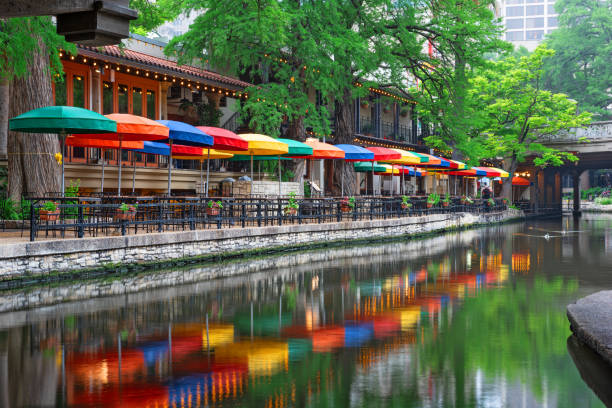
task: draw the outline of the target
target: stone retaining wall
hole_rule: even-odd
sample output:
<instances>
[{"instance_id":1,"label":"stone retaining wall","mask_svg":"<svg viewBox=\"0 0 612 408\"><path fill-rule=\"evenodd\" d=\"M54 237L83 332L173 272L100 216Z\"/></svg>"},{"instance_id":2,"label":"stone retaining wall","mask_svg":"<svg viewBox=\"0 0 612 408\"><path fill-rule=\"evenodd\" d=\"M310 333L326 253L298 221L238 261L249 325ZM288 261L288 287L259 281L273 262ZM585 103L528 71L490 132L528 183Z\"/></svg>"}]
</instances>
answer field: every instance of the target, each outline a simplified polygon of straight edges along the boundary
<instances>
[{"instance_id":1,"label":"stone retaining wall","mask_svg":"<svg viewBox=\"0 0 612 408\"><path fill-rule=\"evenodd\" d=\"M433 215L395 219L366 221L353 221L332 223L202 230L184 232L158 233L129 236L54 240L0 245L0 281L28 276L41 276L56 272L78 271L79 269L101 267L107 264L143 264L201 257L209 255L286 247L296 247L338 241L363 240L425 233L471 226L477 224L495 223L522 217L522 212L510 210L504 212L481 214L462 213Z\"/></svg>"}]
</instances>

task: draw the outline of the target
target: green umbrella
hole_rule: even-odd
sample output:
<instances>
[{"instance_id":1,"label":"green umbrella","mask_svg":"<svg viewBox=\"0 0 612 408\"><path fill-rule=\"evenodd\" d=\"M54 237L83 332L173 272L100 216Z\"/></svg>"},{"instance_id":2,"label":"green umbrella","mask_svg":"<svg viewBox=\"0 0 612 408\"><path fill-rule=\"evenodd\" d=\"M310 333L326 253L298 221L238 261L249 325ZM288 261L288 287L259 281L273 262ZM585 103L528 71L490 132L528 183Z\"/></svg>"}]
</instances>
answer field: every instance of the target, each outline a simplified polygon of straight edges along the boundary
<instances>
[{"instance_id":1,"label":"green umbrella","mask_svg":"<svg viewBox=\"0 0 612 408\"><path fill-rule=\"evenodd\" d=\"M86 109L76 107L64 106L50 106L32 110L9 120L9 129L15 131L33 133L55 133L61 135L62 151L62 172L61 193L64 194L65 183L64 180L64 173L65 139L67 134L113 133L117 131L117 126L116 122L97 113Z\"/></svg>"},{"instance_id":2,"label":"green umbrella","mask_svg":"<svg viewBox=\"0 0 612 408\"><path fill-rule=\"evenodd\" d=\"M289 160L288 158L282 156L308 156L313 154L313 148L306 144L295 140L289 139L279 138L275 140L288 144L288 153L278 156L251 156L235 154L233 158L229 159L234 161L251 160L251 157L254 160L278 160L279 184L279 197L281 194L281 169L280 160Z\"/></svg>"},{"instance_id":3,"label":"green umbrella","mask_svg":"<svg viewBox=\"0 0 612 408\"><path fill-rule=\"evenodd\" d=\"M359 172L383 172L387 169L384 166L376 164L372 165L371 162L358 162L354 163L354 171Z\"/></svg>"}]
</instances>

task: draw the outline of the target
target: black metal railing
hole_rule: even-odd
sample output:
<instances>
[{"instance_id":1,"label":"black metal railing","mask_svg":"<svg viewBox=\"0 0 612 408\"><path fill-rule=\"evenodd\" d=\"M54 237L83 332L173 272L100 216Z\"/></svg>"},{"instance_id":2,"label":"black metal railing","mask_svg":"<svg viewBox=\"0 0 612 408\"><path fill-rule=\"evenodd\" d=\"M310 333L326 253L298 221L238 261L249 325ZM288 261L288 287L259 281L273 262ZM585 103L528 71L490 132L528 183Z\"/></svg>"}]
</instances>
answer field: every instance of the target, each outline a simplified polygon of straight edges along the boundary
<instances>
[{"instance_id":1,"label":"black metal railing","mask_svg":"<svg viewBox=\"0 0 612 408\"><path fill-rule=\"evenodd\" d=\"M430 207L423 196L410 197L410 206L403 205L400 197L361 197L356 197L351 207L338 198L298 199L299 207L295 210L289 209L289 198L226 198L185 197L117 197L31 198L30 217L30 240L34 240L41 235L57 237L88 237L216 228L257 227L294 224L322 223L382 219L462 212L480 213L501 211L508 208L503 200L497 199L492 203L482 200L467 204L454 197L446 206L442 203ZM57 203L55 212L46 212L44 204L49 201ZM214 205L219 202L219 209Z\"/></svg>"}]
</instances>

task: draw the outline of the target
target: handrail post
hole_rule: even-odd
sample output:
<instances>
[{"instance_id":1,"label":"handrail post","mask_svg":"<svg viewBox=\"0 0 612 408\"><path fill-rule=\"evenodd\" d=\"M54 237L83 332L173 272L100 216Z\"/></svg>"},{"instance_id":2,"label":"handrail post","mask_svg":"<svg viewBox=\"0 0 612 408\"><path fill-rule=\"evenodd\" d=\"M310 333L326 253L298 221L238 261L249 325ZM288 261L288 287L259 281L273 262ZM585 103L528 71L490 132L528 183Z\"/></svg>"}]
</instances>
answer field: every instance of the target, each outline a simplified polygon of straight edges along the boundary
<instances>
[{"instance_id":1,"label":"handrail post","mask_svg":"<svg viewBox=\"0 0 612 408\"><path fill-rule=\"evenodd\" d=\"M261 227L262 221L261 203L258 199L256 206L257 223L258 227Z\"/></svg>"},{"instance_id":2,"label":"handrail post","mask_svg":"<svg viewBox=\"0 0 612 408\"><path fill-rule=\"evenodd\" d=\"M246 223L246 213L247 215L246 209L246 205L243 201L241 204L241 222L242 228L244 228Z\"/></svg>"},{"instance_id":3,"label":"handrail post","mask_svg":"<svg viewBox=\"0 0 612 408\"><path fill-rule=\"evenodd\" d=\"M30 241L35 241L36 231L36 225L35 208L36 202L32 202L30 206Z\"/></svg>"},{"instance_id":4,"label":"handrail post","mask_svg":"<svg viewBox=\"0 0 612 408\"><path fill-rule=\"evenodd\" d=\"M83 238L84 236L84 229L83 224L84 220L83 215L83 204L78 204L78 238Z\"/></svg>"},{"instance_id":5,"label":"handrail post","mask_svg":"<svg viewBox=\"0 0 612 408\"><path fill-rule=\"evenodd\" d=\"M189 207L189 218L190 230L195 230L194 207L195 204L191 202L188 203Z\"/></svg>"},{"instance_id":6,"label":"handrail post","mask_svg":"<svg viewBox=\"0 0 612 408\"><path fill-rule=\"evenodd\" d=\"M282 225L282 207L281 198L278 198L277 203L278 201L278 225Z\"/></svg>"}]
</instances>

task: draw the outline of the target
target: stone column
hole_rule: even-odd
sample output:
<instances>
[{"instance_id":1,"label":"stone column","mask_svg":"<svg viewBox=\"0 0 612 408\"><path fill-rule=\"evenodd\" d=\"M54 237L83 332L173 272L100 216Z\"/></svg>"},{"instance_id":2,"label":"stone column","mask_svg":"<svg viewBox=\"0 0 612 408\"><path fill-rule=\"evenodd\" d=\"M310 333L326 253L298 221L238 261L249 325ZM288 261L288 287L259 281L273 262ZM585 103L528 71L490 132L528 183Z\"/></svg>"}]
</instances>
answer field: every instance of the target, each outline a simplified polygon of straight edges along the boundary
<instances>
[{"instance_id":1,"label":"stone column","mask_svg":"<svg viewBox=\"0 0 612 408\"><path fill-rule=\"evenodd\" d=\"M168 89L171 85L171 83L169 82L160 82L160 102L159 100L160 106L161 120L167 120L168 118L167 100L168 98Z\"/></svg>"},{"instance_id":2,"label":"stone column","mask_svg":"<svg viewBox=\"0 0 612 408\"><path fill-rule=\"evenodd\" d=\"M572 173L573 199L573 216L580 216L581 212L580 207L580 176L582 171L577 170Z\"/></svg>"},{"instance_id":3,"label":"stone column","mask_svg":"<svg viewBox=\"0 0 612 408\"><path fill-rule=\"evenodd\" d=\"M101 93L101 74L95 69L93 68L91 78L91 89L92 103L91 110L96 112L102 114Z\"/></svg>"}]
</instances>

